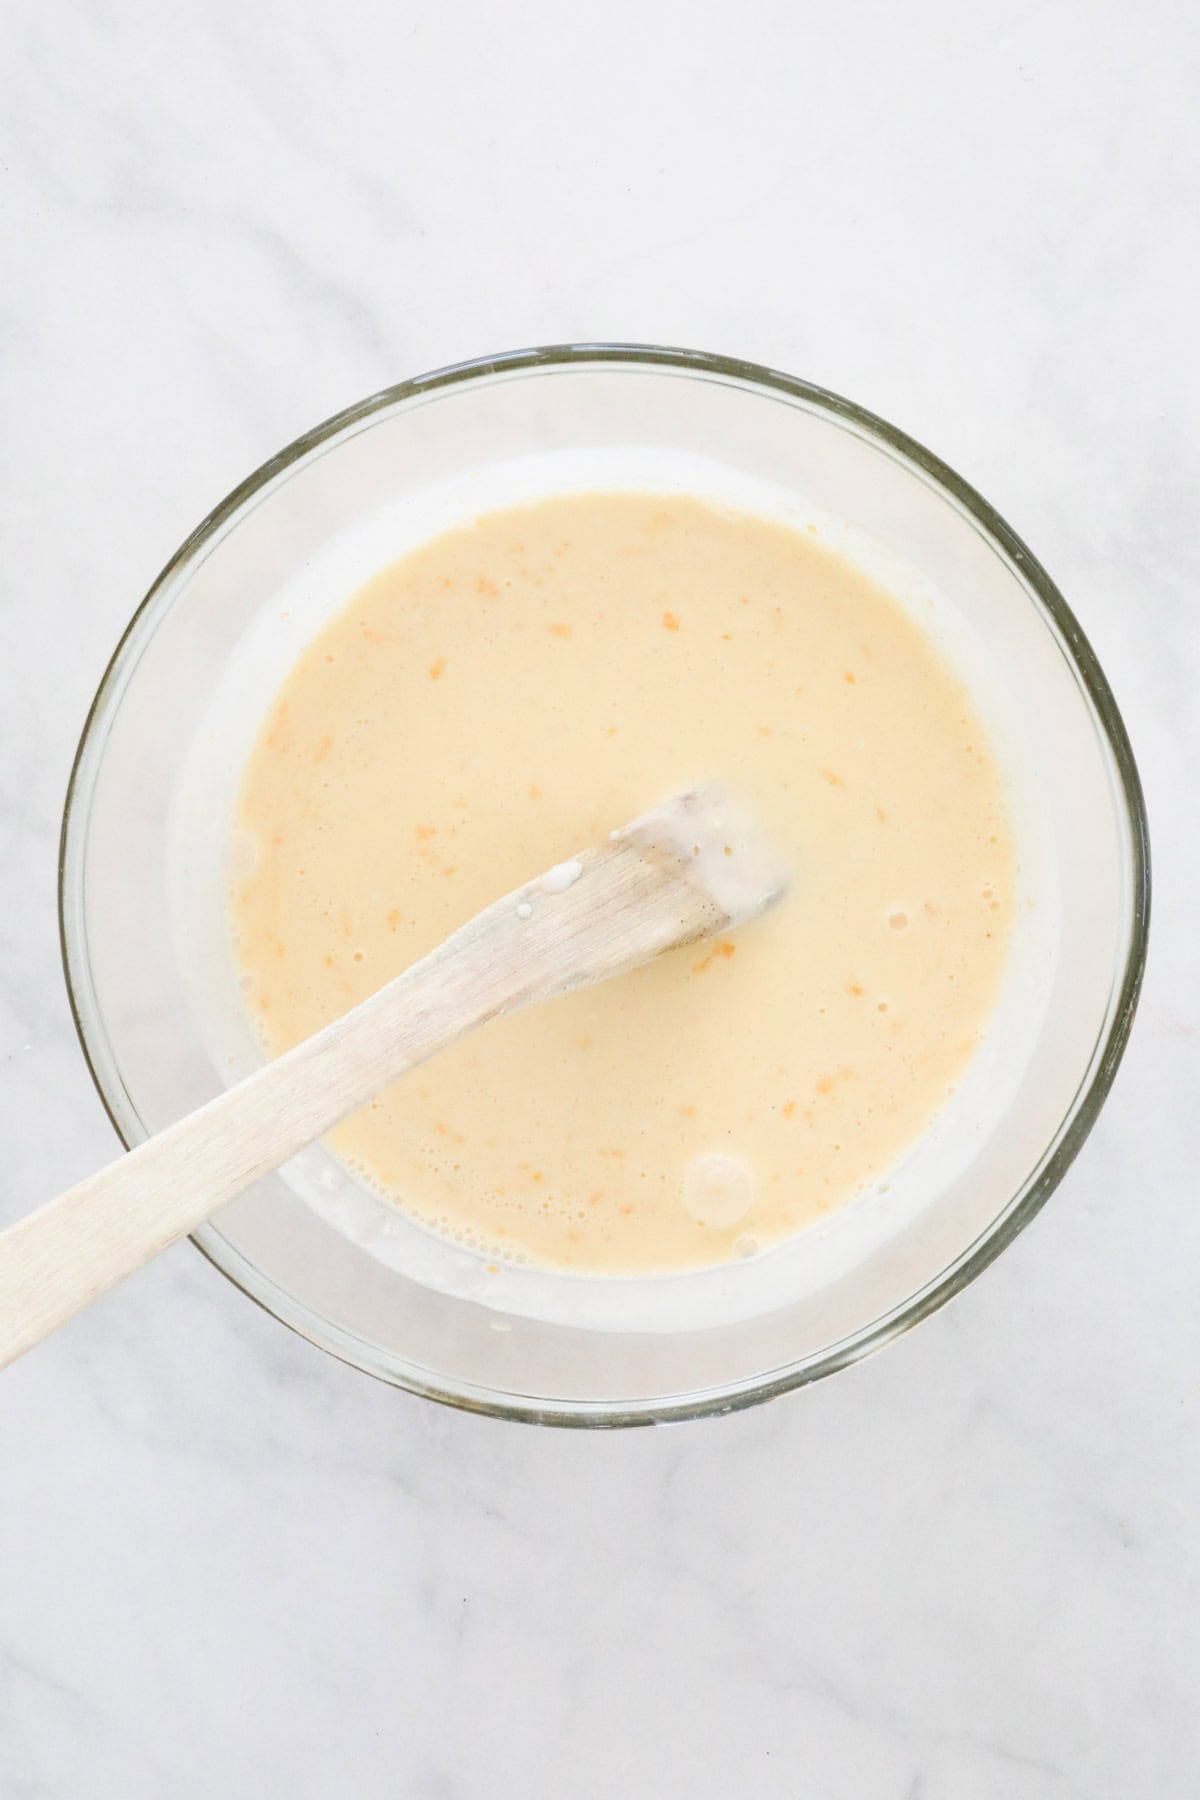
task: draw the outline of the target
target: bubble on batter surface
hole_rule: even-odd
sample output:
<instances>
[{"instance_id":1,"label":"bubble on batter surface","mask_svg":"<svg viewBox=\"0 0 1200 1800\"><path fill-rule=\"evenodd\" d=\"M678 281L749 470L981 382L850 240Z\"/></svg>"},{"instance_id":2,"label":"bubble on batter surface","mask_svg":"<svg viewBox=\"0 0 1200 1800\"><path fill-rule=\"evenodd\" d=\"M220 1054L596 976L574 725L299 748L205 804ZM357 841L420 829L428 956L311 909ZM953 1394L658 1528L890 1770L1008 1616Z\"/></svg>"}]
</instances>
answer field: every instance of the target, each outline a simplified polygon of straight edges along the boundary
<instances>
[{"instance_id":1,"label":"bubble on batter surface","mask_svg":"<svg viewBox=\"0 0 1200 1800\"><path fill-rule=\"evenodd\" d=\"M753 1205L756 1185L752 1170L743 1159L725 1152L713 1151L697 1156L688 1165L684 1175L682 1195L684 1210L695 1223L709 1227L729 1228L740 1223Z\"/></svg>"}]
</instances>

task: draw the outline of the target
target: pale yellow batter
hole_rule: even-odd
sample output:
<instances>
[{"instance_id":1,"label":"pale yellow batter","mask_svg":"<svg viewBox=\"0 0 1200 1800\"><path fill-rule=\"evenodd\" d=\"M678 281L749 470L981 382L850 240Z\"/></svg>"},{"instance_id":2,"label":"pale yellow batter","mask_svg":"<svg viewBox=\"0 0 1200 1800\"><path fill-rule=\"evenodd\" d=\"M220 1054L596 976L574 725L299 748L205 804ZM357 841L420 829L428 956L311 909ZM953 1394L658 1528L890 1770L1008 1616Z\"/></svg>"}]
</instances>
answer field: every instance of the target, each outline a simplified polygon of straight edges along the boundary
<instances>
[{"instance_id":1,"label":"pale yellow batter","mask_svg":"<svg viewBox=\"0 0 1200 1800\"><path fill-rule=\"evenodd\" d=\"M889 595L803 532L687 499L596 493L499 512L430 542L369 582L305 650L273 705L244 772L236 823L256 847L255 868L231 892L231 917L248 1005L269 1051L277 1054L371 992L494 899L678 790L715 777L742 794L792 866L792 892L769 916L721 940L674 953L638 973L492 1025L407 1078L331 1135L336 1152L414 1216L494 1257L592 1272L661 1273L752 1253L803 1227L883 1172L939 1110L970 1056L997 994L1013 905L1014 861L1001 780L971 700L922 631Z\"/></svg>"}]
</instances>

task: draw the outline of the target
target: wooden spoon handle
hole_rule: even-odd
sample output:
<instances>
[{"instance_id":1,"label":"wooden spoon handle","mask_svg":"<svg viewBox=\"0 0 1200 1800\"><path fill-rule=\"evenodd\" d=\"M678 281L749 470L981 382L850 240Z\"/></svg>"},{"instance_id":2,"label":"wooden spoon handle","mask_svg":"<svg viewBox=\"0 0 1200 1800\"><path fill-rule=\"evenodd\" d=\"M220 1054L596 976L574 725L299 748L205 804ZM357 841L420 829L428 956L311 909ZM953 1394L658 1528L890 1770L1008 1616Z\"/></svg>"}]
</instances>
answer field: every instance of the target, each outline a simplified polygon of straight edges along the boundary
<instances>
[{"instance_id":1,"label":"wooden spoon handle","mask_svg":"<svg viewBox=\"0 0 1200 1800\"><path fill-rule=\"evenodd\" d=\"M392 1079L470 1027L461 1014L431 1011L431 970L419 963L353 1011L189 1115L90 1176L0 1234L0 1369L269 1171L282 1164Z\"/></svg>"}]
</instances>

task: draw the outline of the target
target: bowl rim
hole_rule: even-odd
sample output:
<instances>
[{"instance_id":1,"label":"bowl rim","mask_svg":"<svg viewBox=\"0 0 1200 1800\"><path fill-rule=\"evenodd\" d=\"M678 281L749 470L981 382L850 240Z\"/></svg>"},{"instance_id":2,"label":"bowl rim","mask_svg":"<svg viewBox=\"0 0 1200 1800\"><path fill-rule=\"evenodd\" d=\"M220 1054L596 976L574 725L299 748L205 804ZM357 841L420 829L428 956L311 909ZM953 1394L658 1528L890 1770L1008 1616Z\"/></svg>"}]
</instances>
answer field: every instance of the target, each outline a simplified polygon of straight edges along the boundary
<instances>
[{"instance_id":1,"label":"bowl rim","mask_svg":"<svg viewBox=\"0 0 1200 1800\"><path fill-rule=\"evenodd\" d=\"M825 388L768 366L715 353L638 343L574 342L537 346L456 362L391 385L339 411L289 443L231 490L184 540L155 578L118 639L85 717L67 784L58 849L58 920L61 957L70 1010L87 1068L109 1119L126 1150L138 1140L126 1131L89 1034L84 993L88 985L86 943L73 941L70 899L82 891L88 816L82 805L85 774L104 746L96 740L124 683L123 678L165 589L269 483L329 441L394 407L465 383L521 374L611 364L716 379L796 401L855 431L915 468L962 510L997 552L1016 569L1057 632L1100 725L1117 777L1117 799L1128 834L1130 893L1129 937L1109 1013L1071 1111L1035 1171L974 1243L913 1296L846 1338L787 1367L716 1388L640 1402L554 1401L482 1388L447 1387L418 1366L364 1355L369 1346L294 1299L207 1224L190 1238L205 1257L258 1306L318 1347L381 1380L457 1408L516 1421L595 1428L670 1422L735 1411L802 1386L864 1359L940 1308L977 1277L1040 1211L1082 1148L1111 1089L1131 1031L1145 969L1151 900L1149 827L1143 790L1124 720L1091 644L1055 582L1007 521L948 464L879 415Z\"/></svg>"}]
</instances>

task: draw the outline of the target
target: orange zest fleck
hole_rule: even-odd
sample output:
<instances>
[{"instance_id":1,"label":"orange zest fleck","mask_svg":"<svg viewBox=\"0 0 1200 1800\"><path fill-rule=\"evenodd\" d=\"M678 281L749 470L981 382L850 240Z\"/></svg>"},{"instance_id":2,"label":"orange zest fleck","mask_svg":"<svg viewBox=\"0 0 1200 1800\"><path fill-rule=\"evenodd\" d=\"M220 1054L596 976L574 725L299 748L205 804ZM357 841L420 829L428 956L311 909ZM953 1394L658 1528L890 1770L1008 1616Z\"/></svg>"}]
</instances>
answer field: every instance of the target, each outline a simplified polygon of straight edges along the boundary
<instances>
[{"instance_id":1,"label":"orange zest fleck","mask_svg":"<svg viewBox=\"0 0 1200 1800\"><path fill-rule=\"evenodd\" d=\"M700 961L693 966L693 973L700 973L707 969L717 960L727 960L732 958L736 951L736 945L727 940L719 940Z\"/></svg>"}]
</instances>

